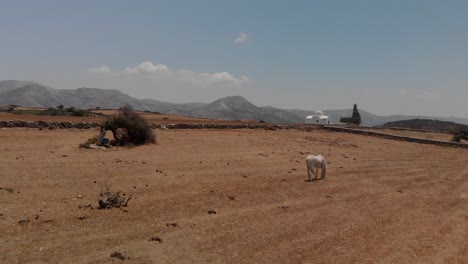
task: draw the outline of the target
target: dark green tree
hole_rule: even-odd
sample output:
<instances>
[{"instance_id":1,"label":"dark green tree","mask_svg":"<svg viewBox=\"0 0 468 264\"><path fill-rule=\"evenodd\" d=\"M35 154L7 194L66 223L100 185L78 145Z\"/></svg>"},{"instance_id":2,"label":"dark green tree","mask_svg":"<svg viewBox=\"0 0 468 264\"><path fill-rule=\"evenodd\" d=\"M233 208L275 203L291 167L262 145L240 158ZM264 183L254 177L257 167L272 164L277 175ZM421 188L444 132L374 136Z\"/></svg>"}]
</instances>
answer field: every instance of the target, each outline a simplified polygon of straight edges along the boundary
<instances>
[{"instance_id":1,"label":"dark green tree","mask_svg":"<svg viewBox=\"0 0 468 264\"><path fill-rule=\"evenodd\" d=\"M361 117L359 112L357 108L357 104L354 104L353 109L352 117L351 117L353 121L353 123L358 125L361 124Z\"/></svg>"},{"instance_id":2,"label":"dark green tree","mask_svg":"<svg viewBox=\"0 0 468 264\"><path fill-rule=\"evenodd\" d=\"M351 124L360 125L362 121L361 122L361 117L357 107L357 104L354 104L353 109L352 116L350 117L342 117L340 118L340 122Z\"/></svg>"}]
</instances>

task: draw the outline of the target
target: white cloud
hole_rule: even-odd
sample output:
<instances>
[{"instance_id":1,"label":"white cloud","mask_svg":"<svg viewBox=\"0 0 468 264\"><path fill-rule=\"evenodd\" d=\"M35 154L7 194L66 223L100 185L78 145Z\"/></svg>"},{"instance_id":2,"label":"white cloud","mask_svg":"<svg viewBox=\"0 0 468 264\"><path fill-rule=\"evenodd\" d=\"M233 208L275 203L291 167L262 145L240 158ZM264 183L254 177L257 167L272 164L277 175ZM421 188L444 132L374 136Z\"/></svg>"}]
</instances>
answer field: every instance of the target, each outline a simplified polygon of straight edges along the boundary
<instances>
[{"instance_id":1,"label":"white cloud","mask_svg":"<svg viewBox=\"0 0 468 264\"><path fill-rule=\"evenodd\" d=\"M220 72L218 73L211 73L213 74L207 73L201 73L200 76L208 78L209 81L218 82L227 82L238 83L247 82L248 80L247 76L241 75L240 78L237 78L226 72Z\"/></svg>"},{"instance_id":2,"label":"white cloud","mask_svg":"<svg viewBox=\"0 0 468 264\"><path fill-rule=\"evenodd\" d=\"M224 84L239 85L247 83L249 80L246 76L242 75L240 77L236 77L227 72L199 73L185 69L172 69L163 64L155 64L150 61L145 61L140 64L126 68L120 71L113 72L109 67L103 66L96 68L91 68L87 71L94 73L114 73L114 76L124 76L129 80L147 79L148 80L157 81L187 83L198 86L207 86L217 84Z\"/></svg>"},{"instance_id":3,"label":"white cloud","mask_svg":"<svg viewBox=\"0 0 468 264\"><path fill-rule=\"evenodd\" d=\"M169 70L167 66L162 64L153 64L153 63L149 61L145 61L138 65L132 67L128 67L123 70L123 73L128 74L152 74L161 72Z\"/></svg>"},{"instance_id":4,"label":"white cloud","mask_svg":"<svg viewBox=\"0 0 468 264\"><path fill-rule=\"evenodd\" d=\"M245 33L244 32L240 32L239 36L234 39L233 42L233 43L237 45L240 44L244 43L248 40L249 36Z\"/></svg>"},{"instance_id":5,"label":"white cloud","mask_svg":"<svg viewBox=\"0 0 468 264\"><path fill-rule=\"evenodd\" d=\"M88 71L92 73L110 73L113 71L107 66L104 65L99 67L93 68L89 68Z\"/></svg>"},{"instance_id":6,"label":"white cloud","mask_svg":"<svg viewBox=\"0 0 468 264\"><path fill-rule=\"evenodd\" d=\"M406 89L400 89L400 96L404 97L408 95L408 90Z\"/></svg>"}]
</instances>

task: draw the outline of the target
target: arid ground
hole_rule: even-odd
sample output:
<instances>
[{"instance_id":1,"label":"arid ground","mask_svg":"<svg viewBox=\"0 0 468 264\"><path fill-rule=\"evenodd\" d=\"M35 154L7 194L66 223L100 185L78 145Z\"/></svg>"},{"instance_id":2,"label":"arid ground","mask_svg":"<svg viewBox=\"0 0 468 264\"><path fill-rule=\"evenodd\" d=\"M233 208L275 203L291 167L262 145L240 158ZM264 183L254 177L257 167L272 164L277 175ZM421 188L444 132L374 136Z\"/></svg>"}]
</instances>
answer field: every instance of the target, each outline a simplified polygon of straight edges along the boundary
<instances>
[{"instance_id":1,"label":"arid ground","mask_svg":"<svg viewBox=\"0 0 468 264\"><path fill-rule=\"evenodd\" d=\"M317 130L310 132L299 131L231 130L155 130L159 144L130 148L116 148L101 150L81 149L77 146L96 134L98 130L46 130L11 128L0 131L0 263L468 263L468 150L388 140L366 136ZM110 184L113 190L136 196L125 209L91 209L83 206L89 204L97 208L100 186ZM324 155L329 162L326 179L306 183L305 157L310 153ZM110 256L114 252L121 253L125 261ZM158 236L162 242L149 240Z\"/></svg>"}]
</instances>

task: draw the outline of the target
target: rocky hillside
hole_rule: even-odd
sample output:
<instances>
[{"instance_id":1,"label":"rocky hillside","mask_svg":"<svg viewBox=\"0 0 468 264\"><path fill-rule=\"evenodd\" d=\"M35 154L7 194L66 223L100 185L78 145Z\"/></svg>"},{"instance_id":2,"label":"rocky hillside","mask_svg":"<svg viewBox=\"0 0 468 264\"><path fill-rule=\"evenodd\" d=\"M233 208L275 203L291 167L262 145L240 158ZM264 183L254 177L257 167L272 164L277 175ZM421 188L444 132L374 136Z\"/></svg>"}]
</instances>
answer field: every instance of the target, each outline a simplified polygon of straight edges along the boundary
<instances>
[{"instance_id":1,"label":"rocky hillside","mask_svg":"<svg viewBox=\"0 0 468 264\"><path fill-rule=\"evenodd\" d=\"M126 104L130 105L137 110L158 112L168 114L219 119L235 120L240 119L249 119L274 123L302 123L307 115L311 115L315 111L298 109L286 110L268 106L260 107L253 104L241 96L232 96L219 99L211 103L188 103L180 104L164 102L150 99L135 99L115 89L82 88L74 89L55 89L35 82L27 81L8 80L0 82L0 106L17 105L27 107L54 107L61 104L67 107L74 107L80 109L87 109L99 107L116 109ZM381 125L387 122L401 120L420 118L425 119L434 119L434 117L410 116L378 116L360 109L362 125L367 126ZM352 112L351 108L342 110L323 110L325 114L330 116L332 123L337 123L341 117L350 116ZM451 117L447 118L438 117L439 120L468 124L468 119Z\"/></svg>"},{"instance_id":2,"label":"rocky hillside","mask_svg":"<svg viewBox=\"0 0 468 264\"><path fill-rule=\"evenodd\" d=\"M445 132L451 133L460 129L468 128L468 126L463 124L454 123L454 122L443 121L428 119L411 119L409 120L404 120L389 122L383 125L383 127L405 128L410 129L423 130L427 130Z\"/></svg>"}]
</instances>

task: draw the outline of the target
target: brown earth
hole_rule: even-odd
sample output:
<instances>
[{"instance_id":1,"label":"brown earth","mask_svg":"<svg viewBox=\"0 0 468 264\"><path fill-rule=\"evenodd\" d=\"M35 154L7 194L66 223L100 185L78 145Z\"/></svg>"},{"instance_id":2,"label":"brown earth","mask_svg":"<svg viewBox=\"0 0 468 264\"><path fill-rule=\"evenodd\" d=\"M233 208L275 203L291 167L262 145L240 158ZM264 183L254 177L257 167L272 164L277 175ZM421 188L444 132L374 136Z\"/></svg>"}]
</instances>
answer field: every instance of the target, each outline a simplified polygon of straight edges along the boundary
<instances>
[{"instance_id":1,"label":"brown earth","mask_svg":"<svg viewBox=\"0 0 468 264\"><path fill-rule=\"evenodd\" d=\"M97 134L97 130L0 129L0 263L120 263L119 257L130 257L122 263L468 263L468 153L466 149L410 143L352 134L323 131L207 130L157 130L158 144L137 147L100 150L79 149L78 144ZM100 185L105 183L112 185L113 190L135 195L126 209L110 209L100 210L78 207L89 203L96 209ZM330 163L325 180L306 182L305 156L310 153L322 153Z\"/></svg>"}]
</instances>

